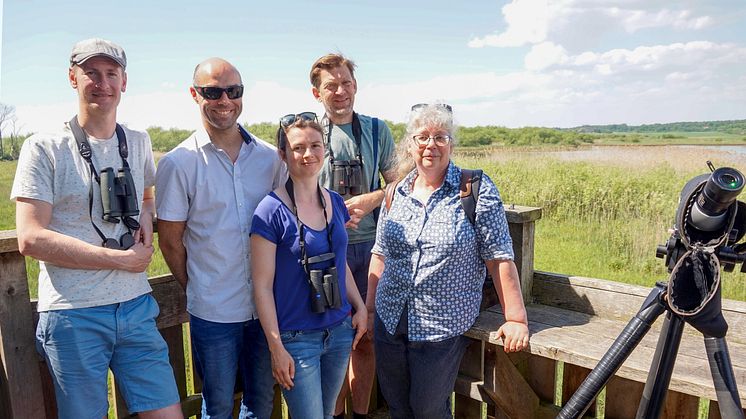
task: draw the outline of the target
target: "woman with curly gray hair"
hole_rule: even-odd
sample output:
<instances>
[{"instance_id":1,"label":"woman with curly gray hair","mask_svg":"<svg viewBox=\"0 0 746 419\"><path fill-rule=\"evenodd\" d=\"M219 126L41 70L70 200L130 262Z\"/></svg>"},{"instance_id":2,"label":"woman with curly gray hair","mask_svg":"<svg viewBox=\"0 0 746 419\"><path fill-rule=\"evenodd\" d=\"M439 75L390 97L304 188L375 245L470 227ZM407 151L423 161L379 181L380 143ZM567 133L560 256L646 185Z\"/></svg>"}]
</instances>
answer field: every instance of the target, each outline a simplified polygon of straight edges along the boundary
<instances>
[{"instance_id":1,"label":"woman with curly gray hair","mask_svg":"<svg viewBox=\"0 0 746 419\"><path fill-rule=\"evenodd\" d=\"M394 188L389 205L383 205L370 267L367 304L370 322L375 316L374 335L378 378L392 418L451 418L449 398L468 340L462 334L471 327L478 315L486 269L490 273L507 320L497 333L503 338L506 352L520 351L528 345L527 319L505 214L497 188L487 175L482 175L473 225L467 218L460 197L461 169L451 161L455 138L452 108L445 104L420 104L412 107L406 134L399 144L399 164L406 172Z\"/></svg>"}]
</instances>

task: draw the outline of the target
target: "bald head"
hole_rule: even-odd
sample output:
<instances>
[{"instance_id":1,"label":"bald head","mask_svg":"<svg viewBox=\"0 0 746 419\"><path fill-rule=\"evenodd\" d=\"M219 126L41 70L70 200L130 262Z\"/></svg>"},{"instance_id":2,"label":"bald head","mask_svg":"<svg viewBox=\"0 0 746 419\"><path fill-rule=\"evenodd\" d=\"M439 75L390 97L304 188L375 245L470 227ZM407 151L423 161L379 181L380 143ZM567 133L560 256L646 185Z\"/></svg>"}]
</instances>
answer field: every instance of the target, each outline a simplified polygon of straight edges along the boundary
<instances>
[{"instance_id":1,"label":"bald head","mask_svg":"<svg viewBox=\"0 0 746 419\"><path fill-rule=\"evenodd\" d=\"M193 84L197 86L205 85L206 81L217 79L230 79L237 80L236 84L241 84L241 76L237 69L229 62L221 58L214 57L206 60L198 64L195 68L193 76Z\"/></svg>"}]
</instances>

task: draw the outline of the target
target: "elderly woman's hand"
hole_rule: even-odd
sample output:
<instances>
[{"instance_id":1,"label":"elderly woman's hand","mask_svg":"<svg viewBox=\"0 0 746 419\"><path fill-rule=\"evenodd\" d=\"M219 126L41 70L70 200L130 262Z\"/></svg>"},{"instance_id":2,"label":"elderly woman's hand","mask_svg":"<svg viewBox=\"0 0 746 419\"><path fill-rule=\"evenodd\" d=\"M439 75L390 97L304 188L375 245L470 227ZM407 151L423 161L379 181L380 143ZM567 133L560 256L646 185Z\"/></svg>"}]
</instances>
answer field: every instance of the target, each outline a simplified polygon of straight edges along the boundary
<instances>
[{"instance_id":1,"label":"elderly woman's hand","mask_svg":"<svg viewBox=\"0 0 746 419\"><path fill-rule=\"evenodd\" d=\"M525 323L513 321L507 321L497 330L497 338L503 337L504 352L518 352L528 347L529 339L529 334L528 327Z\"/></svg>"}]
</instances>

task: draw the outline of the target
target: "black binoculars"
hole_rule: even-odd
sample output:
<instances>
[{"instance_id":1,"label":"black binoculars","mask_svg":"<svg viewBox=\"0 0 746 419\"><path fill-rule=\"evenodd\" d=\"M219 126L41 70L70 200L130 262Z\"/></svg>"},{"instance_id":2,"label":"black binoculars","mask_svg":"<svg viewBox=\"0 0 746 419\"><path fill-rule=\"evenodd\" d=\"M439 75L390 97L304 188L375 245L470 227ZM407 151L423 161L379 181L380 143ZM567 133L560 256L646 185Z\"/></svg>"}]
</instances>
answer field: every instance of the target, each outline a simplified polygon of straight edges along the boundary
<instances>
[{"instance_id":1,"label":"black binoculars","mask_svg":"<svg viewBox=\"0 0 746 419\"><path fill-rule=\"evenodd\" d=\"M333 162L332 179L332 184L335 192L339 193L341 195L359 195L363 192L362 187L363 183L362 166L362 162L356 159L357 160L338 160Z\"/></svg>"},{"instance_id":2,"label":"black binoculars","mask_svg":"<svg viewBox=\"0 0 746 419\"><path fill-rule=\"evenodd\" d=\"M313 313L324 313L327 308L332 309L337 309L341 308L342 301L339 288L337 271L336 266L331 266L324 269L313 269L309 270L311 289L311 309Z\"/></svg>"},{"instance_id":3,"label":"black binoculars","mask_svg":"<svg viewBox=\"0 0 746 419\"><path fill-rule=\"evenodd\" d=\"M127 226L132 229L139 229L139 223L132 217L139 215L138 201L134 181L131 174L130 168L126 167L118 169L115 175L113 168L107 167L101 171L100 176L101 197L103 209L103 219L108 222L118 223L121 218Z\"/></svg>"}]
</instances>

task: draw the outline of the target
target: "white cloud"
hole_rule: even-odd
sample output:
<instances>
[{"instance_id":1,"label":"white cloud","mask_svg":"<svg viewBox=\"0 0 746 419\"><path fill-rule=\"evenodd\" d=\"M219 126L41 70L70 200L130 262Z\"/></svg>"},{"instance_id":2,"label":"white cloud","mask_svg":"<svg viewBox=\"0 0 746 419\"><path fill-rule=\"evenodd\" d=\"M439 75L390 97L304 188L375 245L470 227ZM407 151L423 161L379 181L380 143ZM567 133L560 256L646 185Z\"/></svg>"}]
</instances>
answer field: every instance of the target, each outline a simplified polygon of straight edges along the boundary
<instances>
[{"instance_id":1,"label":"white cloud","mask_svg":"<svg viewBox=\"0 0 746 419\"><path fill-rule=\"evenodd\" d=\"M662 7L655 2L631 1L614 2L581 0L513 0L501 9L505 30L470 39L467 45L472 48L493 47L516 47L542 43L548 41L562 46L568 50L575 51L594 46L608 35L618 32L633 33L646 29L657 28L672 28L678 30L701 30L715 24L715 18L689 9L674 10Z\"/></svg>"},{"instance_id":2,"label":"white cloud","mask_svg":"<svg viewBox=\"0 0 746 419\"><path fill-rule=\"evenodd\" d=\"M713 23L713 19L708 16L692 16L693 12L689 10L672 11L668 9L664 9L654 12L647 11L638 9L634 10L625 10L615 7L608 10L608 14L613 17L618 18L626 31L631 33L643 29L661 27L672 27L678 29L686 29L699 30L705 28Z\"/></svg>"},{"instance_id":3,"label":"white cloud","mask_svg":"<svg viewBox=\"0 0 746 419\"><path fill-rule=\"evenodd\" d=\"M479 48L487 46L502 47L513 47L542 42L546 39L549 22L549 8L546 0L515 0L501 8L508 28L502 33L469 40L468 47Z\"/></svg>"},{"instance_id":4,"label":"white cloud","mask_svg":"<svg viewBox=\"0 0 746 419\"><path fill-rule=\"evenodd\" d=\"M565 63L568 59L567 52L563 47L550 42L543 42L532 47L529 53L525 56L524 63L526 68L530 70L541 70L553 65Z\"/></svg>"}]
</instances>

